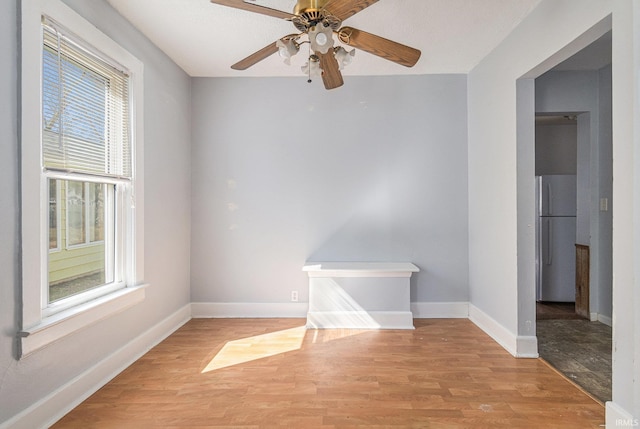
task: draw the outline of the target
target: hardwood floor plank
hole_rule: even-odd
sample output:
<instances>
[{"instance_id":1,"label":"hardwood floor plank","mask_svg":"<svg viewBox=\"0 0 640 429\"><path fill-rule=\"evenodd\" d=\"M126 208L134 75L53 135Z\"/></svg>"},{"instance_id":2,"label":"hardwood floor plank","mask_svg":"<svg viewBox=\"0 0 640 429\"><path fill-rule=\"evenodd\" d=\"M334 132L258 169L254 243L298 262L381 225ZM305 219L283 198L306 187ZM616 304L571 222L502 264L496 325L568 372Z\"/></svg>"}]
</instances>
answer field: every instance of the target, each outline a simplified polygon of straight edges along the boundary
<instances>
[{"instance_id":1,"label":"hardwood floor plank","mask_svg":"<svg viewBox=\"0 0 640 429\"><path fill-rule=\"evenodd\" d=\"M310 429L389 428L597 428L604 423L604 408L539 360L514 358L468 320L415 319L415 331L303 330L303 319L193 319L153 349L59 421L53 428L268 428L285 427Z\"/></svg>"}]
</instances>

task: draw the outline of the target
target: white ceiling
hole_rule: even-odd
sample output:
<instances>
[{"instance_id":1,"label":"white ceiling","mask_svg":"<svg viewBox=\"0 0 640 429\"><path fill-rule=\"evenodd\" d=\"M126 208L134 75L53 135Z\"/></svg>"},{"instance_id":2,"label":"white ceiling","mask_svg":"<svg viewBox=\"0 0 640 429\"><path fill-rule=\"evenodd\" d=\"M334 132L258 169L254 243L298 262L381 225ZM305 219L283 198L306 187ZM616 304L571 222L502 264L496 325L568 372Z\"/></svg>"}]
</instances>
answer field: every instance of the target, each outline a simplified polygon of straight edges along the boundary
<instances>
[{"instance_id":1,"label":"white ceiling","mask_svg":"<svg viewBox=\"0 0 640 429\"><path fill-rule=\"evenodd\" d=\"M345 75L388 75L413 74L467 73L500 42L533 10L540 0L381 0L347 20L344 24L414 47L423 52L418 64L410 69L358 50L353 62L344 72ZM295 33L295 29L290 22L263 15L213 4L208 0L106 0L191 76L214 77L239 76L301 76L300 66L306 61L305 55L297 55L289 67L275 54L245 71L234 71L229 67L233 64L285 35ZM261 4L287 12L293 10L296 0L257 0Z\"/></svg>"}]
</instances>

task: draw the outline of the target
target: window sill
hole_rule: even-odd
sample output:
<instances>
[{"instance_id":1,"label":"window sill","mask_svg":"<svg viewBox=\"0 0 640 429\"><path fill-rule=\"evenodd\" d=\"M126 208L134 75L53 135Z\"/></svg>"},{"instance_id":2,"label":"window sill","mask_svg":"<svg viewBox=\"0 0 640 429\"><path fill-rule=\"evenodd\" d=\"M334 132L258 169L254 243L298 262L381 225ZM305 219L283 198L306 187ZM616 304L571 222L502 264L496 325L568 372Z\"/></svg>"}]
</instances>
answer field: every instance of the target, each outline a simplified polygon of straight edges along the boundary
<instances>
[{"instance_id":1,"label":"window sill","mask_svg":"<svg viewBox=\"0 0 640 429\"><path fill-rule=\"evenodd\" d=\"M56 341L81 329L124 310L144 300L146 284L139 286L124 288L104 296L45 318L36 325L19 332L21 343L21 353L19 357L23 358L36 351Z\"/></svg>"}]
</instances>

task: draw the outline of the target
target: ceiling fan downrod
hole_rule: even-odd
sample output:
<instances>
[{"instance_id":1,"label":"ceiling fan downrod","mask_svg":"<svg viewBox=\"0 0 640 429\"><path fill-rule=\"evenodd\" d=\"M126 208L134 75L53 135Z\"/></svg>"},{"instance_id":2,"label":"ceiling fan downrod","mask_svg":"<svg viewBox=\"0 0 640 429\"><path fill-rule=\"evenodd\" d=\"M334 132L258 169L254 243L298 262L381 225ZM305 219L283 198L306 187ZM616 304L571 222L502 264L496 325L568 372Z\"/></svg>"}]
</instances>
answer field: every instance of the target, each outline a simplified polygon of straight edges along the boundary
<instances>
[{"instance_id":1,"label":"ceiling fan downrod","mask_svg":"<svg viewBox=\"0 0 640 429\"><path fill-rule=\"evenodd\" d=\"M325 6L328 2L328 0L298 0L293 12L296 15L301 15L305 13L309 13L321 11Z\"/></svg>"}]
</instances>

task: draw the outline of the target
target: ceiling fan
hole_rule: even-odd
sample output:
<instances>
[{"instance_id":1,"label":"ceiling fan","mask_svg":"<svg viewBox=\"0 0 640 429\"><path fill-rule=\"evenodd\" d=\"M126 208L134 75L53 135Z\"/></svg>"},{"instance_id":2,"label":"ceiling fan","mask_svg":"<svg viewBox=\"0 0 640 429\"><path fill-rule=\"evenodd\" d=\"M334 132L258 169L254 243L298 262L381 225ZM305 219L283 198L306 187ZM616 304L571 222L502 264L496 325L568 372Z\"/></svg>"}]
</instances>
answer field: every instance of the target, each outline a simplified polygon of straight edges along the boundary
<instances>
[{"instance_id":1,"label":"ceiling fan","mask_svg":"<svg viewBox=\"0 0 640 429\"><path fill-rule=\"evenodd\" d=\"M292 14L257 4L255 0L210 0L213 3L291 21L299 32L285 36L252 54L230 67L236 70L244 70L278 52L284 57L286 62L299 51L301 43L309 43L310 47L308 63L303 67L303 71L309 75L309 83L312 76L321 76L326 89L333 89L343 85L343 78L340 69L350 63L355 51L347 52L345 48L334 44L334 33L340 43L362 50L407 67L411 67L416 64L422 53L418 50L364 31L349 27L341 27L343 21L377 2L379 0L298 0Z\"/></svg>"}]
</instances>

